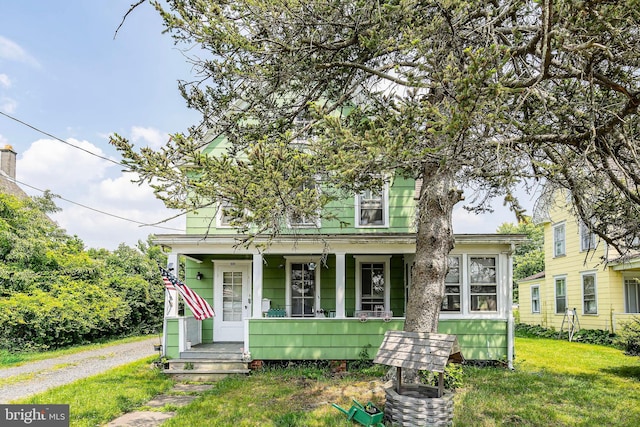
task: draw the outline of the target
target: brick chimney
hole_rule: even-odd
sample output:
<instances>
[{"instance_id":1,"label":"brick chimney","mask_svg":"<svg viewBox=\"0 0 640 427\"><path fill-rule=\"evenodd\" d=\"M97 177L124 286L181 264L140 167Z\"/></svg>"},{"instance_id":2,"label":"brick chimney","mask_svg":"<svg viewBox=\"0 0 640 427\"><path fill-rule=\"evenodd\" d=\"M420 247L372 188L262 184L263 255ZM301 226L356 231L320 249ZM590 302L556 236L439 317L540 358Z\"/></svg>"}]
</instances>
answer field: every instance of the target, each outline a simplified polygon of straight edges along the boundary
<instances>
[{"instance_id":1,"label":"brick chimney","mask_svg":"<svg viewBox=\"0 0 640 427\"><path fill-rule=\"evenodd\" d=\"M0 170L10 177L10 178L15 179L16 175L16 153L11 145L5 145L4 148L0 149Z\"/></svg>"}]
</instances>

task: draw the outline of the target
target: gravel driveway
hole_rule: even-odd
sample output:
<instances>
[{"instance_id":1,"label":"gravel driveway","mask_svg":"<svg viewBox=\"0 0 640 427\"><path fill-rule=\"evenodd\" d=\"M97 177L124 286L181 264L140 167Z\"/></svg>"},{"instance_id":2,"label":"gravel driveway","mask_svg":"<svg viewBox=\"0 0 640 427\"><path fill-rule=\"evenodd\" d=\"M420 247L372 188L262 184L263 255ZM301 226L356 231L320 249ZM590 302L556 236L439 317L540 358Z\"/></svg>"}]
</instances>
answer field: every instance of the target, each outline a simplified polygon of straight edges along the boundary
<instances>
[{"instance_id":1,"label":"gravel driveway","mask_svg":"<svg viewBox=\"0 0 640 427\"><path fill-rule=\"evenodd\" d=\"M0 404L5 404L15 400L46 391L51 388L70 383L80 379L98 374L118 366L130 363L157 354L153 349L153 345L159 343L159 338L155 337L143 341L121 344L40 361L27 363L16 367L0 369ZM13 378L19 375L25 379Z\"/></svg>"}]
</instances>

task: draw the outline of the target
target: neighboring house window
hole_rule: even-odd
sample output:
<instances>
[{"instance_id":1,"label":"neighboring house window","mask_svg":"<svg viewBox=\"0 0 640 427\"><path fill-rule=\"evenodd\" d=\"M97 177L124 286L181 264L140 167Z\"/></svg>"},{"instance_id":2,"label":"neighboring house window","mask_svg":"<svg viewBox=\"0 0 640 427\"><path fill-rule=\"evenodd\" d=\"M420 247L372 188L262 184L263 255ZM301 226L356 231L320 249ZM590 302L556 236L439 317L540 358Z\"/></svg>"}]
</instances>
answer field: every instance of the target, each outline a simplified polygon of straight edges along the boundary
<instances>
[{"instance_id":1,"label":"neighboring house window","mask_svg":"<svg viewBox=\"0 0 640 427\"><path fill-rule=\"evenodd\" d=\"M596 241L596 236L583 221L582 223L581 221L580 227L581 251L586 251L590 250L595 249Z\"/></svg>"},{"instance_id":2,"label":"neighboring house window","mask_svg":"<svg viewBox=\"0 0 640 427\"><path fill-rule=\"evenodd\" d=\"M471 311L497 311L497 261L496 257L469 257L470 296Z\"/></svg>"},{"instance_id":3,"label":"neighboring house window","mask_svg":"<svg viewBox=\"0 0 640 427\"><path fill-rule=\"evenodd\" d=\"M539 285L534 285L532 286L531 287L531 312L534 313L540 313L540 289Z\"/></svg>"},{"instance_id":4,"label":"neighboring house window","mask_svg":"<svg viewBox=\"0 0 640 427\"><path fill-rule=\"evenodd\" d=\"M302 228L307 227L319 227L319 216L317 212L312 213L296 212L288 215L289 226L292 227ZM304 193L304 197L318 197L318 191L316 183L314 180L309 180L300 188L299 193Z\"/></svg>"},{"instance_id":5,"label":"neighboring house window","mask_svg":"<svg viewBox=\"0 0 640 427\"><path fill-rule=\"evenodd\" d=\"M389 261L390 257L369 257L357 258L356 269L356 310L379 312L385 312L389 311Z\"/></svg>"},{"instance_id":6,"label":"neighboring house window","mask_svg":"<svg viewBox=\"0 0 640 427\"><path fill-rule=\"evenodd\" d=\"M561 256L566 254L565 243L566 243L565 238L565 223L554 226L553 231L554 257Z\"/></svg>"},{"instance_id":7,"label":"neighboring house window","mask_svg":"<svg viewBox=\"0 0 640 427\"><path fill-rule=\"evenodd\" d=\"M386 183L384 187L381 191L366 190L362 193L356 196L356 221L357 227L388 227L388 191Z\"/></svg>"},{"instance_id":8,"label":"neighboring house window","mask_svg":"<svg viewBox=\"0 0 640 427\"><path fill-rule=\"evenodd\" d=\"M441 311L446 312L461 312L461 281L460 256L449 256L448 261L448 272L445 278L445 295L442 304Z\"/></svg>"},{"instance_id":9,"label":"neighboring house window","mask_svg":"<svg viewBox=\"0 0 640 427\"><path fill-rule=\"evenodd\" d=\"M596 273L586 273L582 275L583 303L583 314L597 314L597 307L596 284Z\"/></svg>"},{"instance_id":10,"label":"neighboring house window","mask_svg":"<svg viewBox=\"0 0 640 427\"><path fill-rule=\"evenodd\" d=\"M555 279L555 314L564 314L567 308L566 279L565 277L560 277Z\"/></svg>"},{"instance_id":11,"label":"neighboring house window","mask_svg":"<svg viewBox=\"0 0 640 427\"><path fill-rule=\"evenodd\" d=\"M640 278L633 277L631 278L625 278L624 281L625 307L625 313L640 313Z\"/></svg>"},{"instance_id":12,"label":"neighboring house window","mask_svg":"<svg viewBox=\"0 0 640 427\"><path fill-rule=\"evenodd\" d=\"M291 306L291 317L315 317L315 309L314 305L317 291L316 286L316 271L317 264L312 262L308 263L296 263L294 262L290 264L290 284Z\"/></svg>"},{"instance_id":13,"label":"neighboring house window","mask_svg":"<svg viewBox=\"0 0 640 427\"><path fill-rule=\"evenodd\" d=\"M228 201L220 201L217 214L216 225L217 228L230 228L232 227L231 223L234 217L231 214L232 204Z\"/></svg>"}]
</instances>

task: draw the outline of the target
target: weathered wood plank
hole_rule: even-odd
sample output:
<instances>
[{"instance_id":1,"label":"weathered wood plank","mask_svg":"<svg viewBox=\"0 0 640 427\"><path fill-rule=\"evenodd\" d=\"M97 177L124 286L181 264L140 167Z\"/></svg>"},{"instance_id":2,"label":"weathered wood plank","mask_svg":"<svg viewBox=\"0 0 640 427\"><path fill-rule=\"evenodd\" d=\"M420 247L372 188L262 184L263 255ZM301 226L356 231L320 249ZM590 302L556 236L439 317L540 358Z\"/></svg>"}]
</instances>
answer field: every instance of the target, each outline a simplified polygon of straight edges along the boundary
<instances>
[{"instance_id":1,"label":"weathered wood plank","mask_svg":"<svg viewBox=\"0 0 640 427\"><path fill-rule=\"evenodd\" d=\"M454 359L461 360L460 348L455 335L395 331L387 331L379 350L374 360L375 363L404 368L424 370L443 373L450 356L455 355Z\"/></svg>"}]
</instances>

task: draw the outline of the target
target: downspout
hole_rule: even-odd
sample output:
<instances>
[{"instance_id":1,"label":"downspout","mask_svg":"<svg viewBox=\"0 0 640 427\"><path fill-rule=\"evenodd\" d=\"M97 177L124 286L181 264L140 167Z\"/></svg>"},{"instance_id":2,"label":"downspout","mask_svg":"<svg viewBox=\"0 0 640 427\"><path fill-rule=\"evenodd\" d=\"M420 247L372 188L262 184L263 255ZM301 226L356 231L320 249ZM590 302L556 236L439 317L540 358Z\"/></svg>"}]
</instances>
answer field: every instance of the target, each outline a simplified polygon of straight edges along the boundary
<instances>
[{"instance_id":1,"label":"downspout","mask_svg":"<svg viewBox=\"0 0 640 427\"><path fill-rule=\"evenodd\" d=\"M514 369L513 361L514 359L514 350L515 344L514 327L513 304L513 254L516 246L512 243L511 245L511 249L507 254L508 263L507 264L508 291L507 306L508 320L507 324L508 330L508 337L507 343L508 347L507 351L508 367L511 371Z\"/></svg>"}]
</instances>

